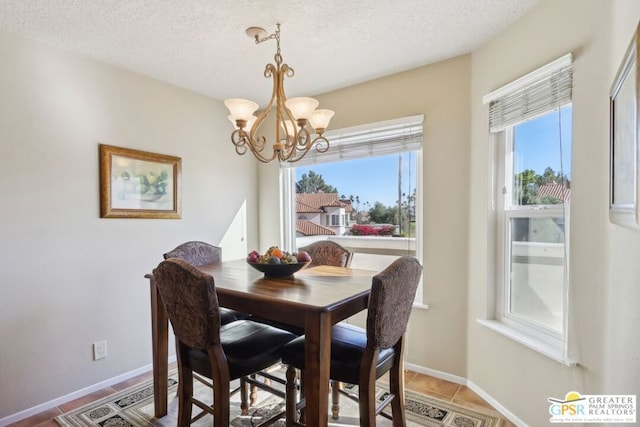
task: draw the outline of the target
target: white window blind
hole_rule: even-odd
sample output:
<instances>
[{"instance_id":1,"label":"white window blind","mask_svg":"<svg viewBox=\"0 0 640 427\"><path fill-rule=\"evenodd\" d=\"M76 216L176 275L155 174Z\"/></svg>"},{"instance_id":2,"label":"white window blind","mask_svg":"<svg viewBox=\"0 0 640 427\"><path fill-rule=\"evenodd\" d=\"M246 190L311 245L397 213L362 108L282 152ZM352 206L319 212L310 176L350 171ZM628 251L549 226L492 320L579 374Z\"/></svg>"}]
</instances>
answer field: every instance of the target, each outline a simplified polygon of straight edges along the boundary
<instances>
[{"instance_id":1,"label":"white window blind","mask_svg":"<svg viewBox=\"0 0 640 427\"><path fill-rule=\"evenodd\" d=\"M489 103L489 124L491 132L499 132L510 126L538 116L571 103L572 97L572 54L570 53L554 61L487 95L483 99L483 103Z\"/></svg>"},{"instance_id":2,"label":"white window blind","mask_svg":"<svg viewBox=\"0 0 640 427\"><path fill-rule=\"evenodd\" d=\"M422 149L424 115L414 116L363 125L326 132L325 136L330 142L329 150L324 153L319 153L313 148L298 162L281 164L282 168L314 165L312 164L323 163L409 151L414 151Z\"/></svg>"}]
</instances>

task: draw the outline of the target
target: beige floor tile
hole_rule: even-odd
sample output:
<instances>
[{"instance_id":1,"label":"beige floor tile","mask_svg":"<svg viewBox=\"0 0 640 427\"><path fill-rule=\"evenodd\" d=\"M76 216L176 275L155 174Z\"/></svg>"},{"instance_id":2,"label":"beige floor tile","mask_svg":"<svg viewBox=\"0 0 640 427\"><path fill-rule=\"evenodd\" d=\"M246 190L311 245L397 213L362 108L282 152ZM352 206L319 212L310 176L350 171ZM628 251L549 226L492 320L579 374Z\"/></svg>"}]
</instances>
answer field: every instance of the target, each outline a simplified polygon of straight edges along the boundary
<instances>
[{"instance_id":1,"label":"beige floor tile","mask_svg":"<svg viewBox=\"0 0 640 427\"><path fill-rule=\"evenodd\" d=\"M463 404L470 403L482 407L490 409L495 409L478 395L466 386L460 386L452 401L458 404Z\"/></svg>"},{"instance_id":2,"label":"beige floor tile","mask_svg":"<svg viewBox=\"0 0 640 427\"><path fill-rule=\"evenodd\" d=\"M426 375L420 374L413 376L409 381L405 375L405 387L408 389L427 394L434 394L438 397L445 400L451 400L454 396L460 386L457 384Z\"/></svg>"},{"instance_id":3,"label":"beige floor tile","mask_svg":"<svg viewBox=\"0 0 640 427\"><path fill-rule=\"evenodd\" d=\"M500 427L516 427L515 424L514 424L510 421L508 419L502 418L502 422L500 425Z\"/></svg>"}]
</instances>

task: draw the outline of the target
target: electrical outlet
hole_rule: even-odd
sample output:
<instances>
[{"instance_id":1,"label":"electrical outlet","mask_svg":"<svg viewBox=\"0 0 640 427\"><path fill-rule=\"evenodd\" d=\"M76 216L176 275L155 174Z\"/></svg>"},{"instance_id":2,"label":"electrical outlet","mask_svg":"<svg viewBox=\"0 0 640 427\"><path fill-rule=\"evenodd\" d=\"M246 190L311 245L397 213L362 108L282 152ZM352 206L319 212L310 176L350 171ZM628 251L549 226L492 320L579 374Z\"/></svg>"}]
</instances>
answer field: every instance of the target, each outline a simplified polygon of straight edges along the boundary
<instances>
[{"instance_id":1,"label":"electrical outlet","mask_svg":"<svg viewBox=\"0 0 640 427\"><path fill-rule=\"evenodd\" d=\"M107 344L106 340L102 340L104 341L95 342L93 345L94 360L98 360L103 359L107 357Z\"/></svg>"}]
</instances>

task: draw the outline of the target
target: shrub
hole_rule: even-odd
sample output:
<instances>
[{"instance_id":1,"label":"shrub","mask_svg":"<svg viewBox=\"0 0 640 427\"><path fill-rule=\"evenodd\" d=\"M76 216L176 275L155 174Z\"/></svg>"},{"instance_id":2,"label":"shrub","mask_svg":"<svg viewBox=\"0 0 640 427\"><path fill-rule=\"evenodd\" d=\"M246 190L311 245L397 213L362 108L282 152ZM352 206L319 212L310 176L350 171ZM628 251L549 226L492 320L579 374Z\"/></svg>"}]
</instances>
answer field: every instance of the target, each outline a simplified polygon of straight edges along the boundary
<instances>
[{"instance_id":1,"label":"shrub","mask_svg":"<svg viewBox=\"0 0 640 427\"><path fill-rule=\"evenodd\" d=\"M377 227L375 226L359 224L354 224L351 229L351 234L358 236L378 236L376 235L385 236L391 236L395 230L395 226L391 225L385 225Z\"/></svg>"}]
</instances>

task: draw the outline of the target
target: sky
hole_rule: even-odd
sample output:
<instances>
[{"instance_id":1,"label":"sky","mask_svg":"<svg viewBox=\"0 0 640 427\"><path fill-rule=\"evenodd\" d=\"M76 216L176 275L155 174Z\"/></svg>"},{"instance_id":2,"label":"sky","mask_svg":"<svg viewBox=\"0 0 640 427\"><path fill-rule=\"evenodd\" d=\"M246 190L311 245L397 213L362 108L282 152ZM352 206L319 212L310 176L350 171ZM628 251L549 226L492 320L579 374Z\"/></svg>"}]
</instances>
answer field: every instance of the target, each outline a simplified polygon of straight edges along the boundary
<instances>
[{"instance_id":1,"label":"sky","mask_svg":"<svg viewBox=\"0 0 640 427\"><path fill-rule=\"evenodd\" d=\"M312 171L322 176L326 184L336 187L340 196L344 195L348 198L352 195L360 199L360 209L372 208L377 200L388 206L396 205L398 198L398 154L389 155L350 160L348 164L344 162L322 163L306 167L296 167L296 182L300 180L303 174ZM570 161L572 134L571 130L572 106L562 108L559 112L549 113L516 126L516 156L515 173L531 168L538 174L542 174L547 166L558 172L562 170L571 180L571 165ZM402 193L412 194L416 186L416 153L403 153ZM558 135L558 122L562 129L562 141ZM560 145L562 145L562 156L560 156ZM369 207L364 205L369 201Z\"/></svg>"},{"instance_id":2,"label":"sky","mask_svg":"<svg viewBox=\"0 0 640 427\"><path fill-rule=\"evenodd\" d=\"M559 112L551 112L532 120L523 123L516 126L515 134L516 146L516 163L514 167L516 173L526 169L532 169L538 174L542 174L546 167L552 167L555 172L559 172L562 168L564 174L571 178L571 143L572 139L571 120L571 106L562 108ZM558 133L558 117L560 119L562 141L560 139ZM562 163L561 165L560 146L562 145Z\"/></svg>"},{"instance_id":3,"label":"sky","mask_svg":"<svg viewBox=\"0 0 640 427\"><path fill-rule=\"evenodd\" d=\"M369 201L369 208L373 207L376 201L380 201L386 206L392 206L396 204L398 199L398 153L389 155L350 160L346 166L344 162L317 164L307 167L296 167L296 182L300 180L303 174L312 171L322 176L326 184L336 187L340 196L345 195L347 199L352 195L360 199L360 209L365 209L365 203ZM415 165L416 153L403 153L402 180L402 192L412 194L415 188Z\"/></svg>"}]
</instances>

